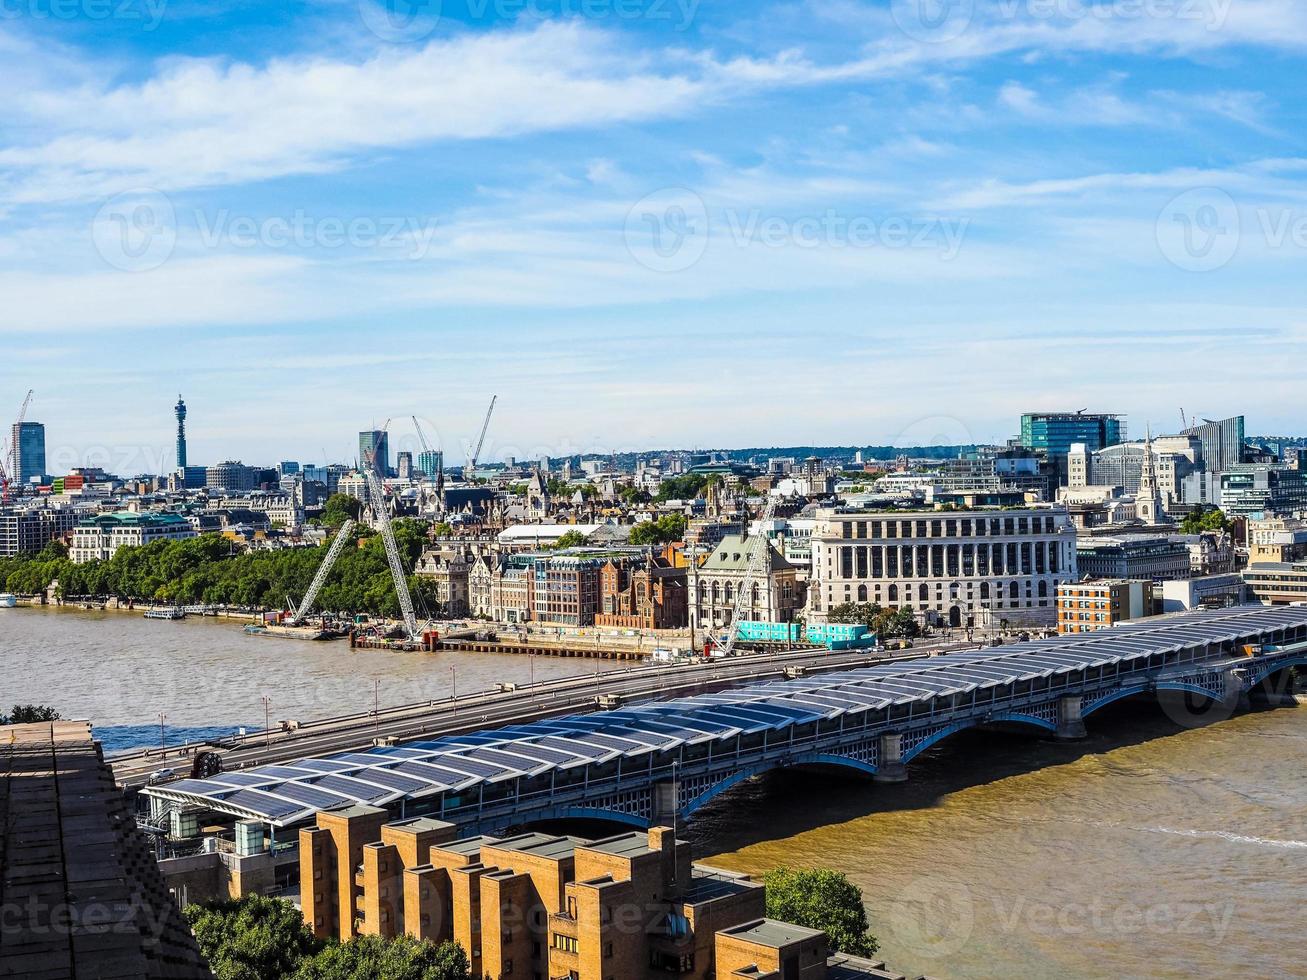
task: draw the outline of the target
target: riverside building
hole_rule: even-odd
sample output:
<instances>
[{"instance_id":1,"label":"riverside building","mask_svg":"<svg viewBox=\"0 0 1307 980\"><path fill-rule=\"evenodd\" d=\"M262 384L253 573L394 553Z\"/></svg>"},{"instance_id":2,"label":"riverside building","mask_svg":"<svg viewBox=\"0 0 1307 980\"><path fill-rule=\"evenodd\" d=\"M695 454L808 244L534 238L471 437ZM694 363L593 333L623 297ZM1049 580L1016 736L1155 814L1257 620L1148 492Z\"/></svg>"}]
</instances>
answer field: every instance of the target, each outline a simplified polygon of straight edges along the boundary
<instances>
[{"instance_id":1,"label":"riverside building","mask_svg":"<svg viewBox=\"0 0 1307 980\"><path fill-rule=\"evenodd\" d=\"M824 623L831 610L841 604L872 602L891 609L906 609L952 626L985 626L1004 619L1012 623L1051 625L1055 622L1057 586L1077 578L1075 529L1063 508L1035 507L1025 509L898 511L867 511L838 508L819 510L812 540L813 580L809 592L810 620Z\"/></svg>"}]
</instances>

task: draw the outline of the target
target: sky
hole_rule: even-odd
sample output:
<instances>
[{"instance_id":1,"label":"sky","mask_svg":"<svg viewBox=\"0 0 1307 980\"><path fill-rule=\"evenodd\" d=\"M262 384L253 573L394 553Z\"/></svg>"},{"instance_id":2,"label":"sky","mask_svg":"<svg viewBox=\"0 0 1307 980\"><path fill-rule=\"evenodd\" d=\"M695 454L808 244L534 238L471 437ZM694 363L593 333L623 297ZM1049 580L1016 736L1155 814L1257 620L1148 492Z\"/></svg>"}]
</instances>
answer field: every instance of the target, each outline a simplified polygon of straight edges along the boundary
<instances>
[{"instance_id":1,"label":"sky","mask_svg":"<svg viewBox=\"0 0 1307 980\"><path fill-rule=\"evenodd\" d=\"M0 321L0 420L15 414L28 387L36 390L29 418L45 422L51 471L96 464L125 473L170 469L176 395L188 401L191 463L353 460L358 430L391 421L392 448L418 449L412 415L454 463L466 457L493 393L500 397L482 458L745 445L978 443L1010 438L1023 411L1089 409L1127 414L1132 434L1178 430L1182 416L1247 415L1249 433L1307 432L1301 398L1307 323L1306 3L1286 0L327 0L0 0Z\"/></svg>"}]
</instances>

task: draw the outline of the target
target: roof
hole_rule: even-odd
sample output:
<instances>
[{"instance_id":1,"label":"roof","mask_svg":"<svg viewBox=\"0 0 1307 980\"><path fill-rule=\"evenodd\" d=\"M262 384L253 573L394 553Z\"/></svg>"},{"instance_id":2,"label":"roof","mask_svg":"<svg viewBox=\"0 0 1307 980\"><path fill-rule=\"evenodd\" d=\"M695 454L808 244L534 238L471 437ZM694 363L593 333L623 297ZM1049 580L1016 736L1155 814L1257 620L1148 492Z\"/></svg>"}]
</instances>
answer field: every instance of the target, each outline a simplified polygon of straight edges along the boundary
<instances>
[{"instance_id":1,"label":"roof","mask_svg":"<svg viewBox=\"0 0 1307 980\"><path fill-rule=\"evenodd\" d=\"M774 919L764 918L720 931L727 935L771 948L779 948L825 935L822 931Z\"/></svg>"},{"instance_id":2,"label":"roof","mask_svg":"<svg viewBox=\"0 0 1307 980\"><path fill-rule=\"evenodd\" d=\"M1129 621L1109 629L910 660L889 660L870 666L625 707L614 711L566 716L489 730L357 751L146 787L143 793L283 826L308 822L317 810L355 802L386 806L448 792L458 795L477 788L623 759L635 759L767 731L906 704L919 704L933 698L1147 658L1198 644L1233 642L1288 627L1307 626L1307 606L1248 606Z\"/></svg>"},{"instance_id":3,"label":"roof","mask_svg":"<svg viewBox=\"0 0 1307 980\"><path fill-rule=\"evenodd\" d=\"M550 540L559 538L574 531L587 536L599 530L602 525L596 524L522 524L509 527L498 534L499 542Z\"/></svg>"},{"instance_id":4,"label":"roof","mask_svg":"<svg viewBox=\"0 0 1307 980\"><path fill-rule=\"evenodd\" d=\"M748 571L753 540L737 534L729 534L724 536L701 567L701 571L720 571L744 573ZM794 569L793 565L783 557L777 549L768 541L766 545L770 554L770 572Z\"/></svg>"}]
</instances>

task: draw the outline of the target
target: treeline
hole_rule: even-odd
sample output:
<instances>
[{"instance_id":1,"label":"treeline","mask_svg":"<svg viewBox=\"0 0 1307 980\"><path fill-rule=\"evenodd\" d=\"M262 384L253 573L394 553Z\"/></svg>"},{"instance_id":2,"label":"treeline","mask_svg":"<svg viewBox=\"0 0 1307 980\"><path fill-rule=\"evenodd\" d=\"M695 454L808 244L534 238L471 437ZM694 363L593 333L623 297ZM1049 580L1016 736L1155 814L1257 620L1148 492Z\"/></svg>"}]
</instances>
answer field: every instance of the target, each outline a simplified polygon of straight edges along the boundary
<instances>
[{"instance_id":1,"label":"treeline","mask_svg":"<svg viewBox=\"0 0 1307 980\"><path fill-rule=\"evenodd\" d=\"M303 596L326 553L326 547L242 552L221 536L207 535L187 540L154 542L143 547L121 547L110 560L73 565L62 546L54 543L37 555L0 559L0 583L5 591L23 594L41 593L56 581L60 597L102 596L142 602L284 608L289 597L297 602ZM358 546L345 548L315 606L330 611L395 617L400 615L382 539L368 528L361 527L352 532ZM396 540L407 568L414 568L426 540L426 523L403 519L394 523ZM410 574L409 584L414 596L432 604L433 594L429 583Z\"/></svg>"}]
</instances>

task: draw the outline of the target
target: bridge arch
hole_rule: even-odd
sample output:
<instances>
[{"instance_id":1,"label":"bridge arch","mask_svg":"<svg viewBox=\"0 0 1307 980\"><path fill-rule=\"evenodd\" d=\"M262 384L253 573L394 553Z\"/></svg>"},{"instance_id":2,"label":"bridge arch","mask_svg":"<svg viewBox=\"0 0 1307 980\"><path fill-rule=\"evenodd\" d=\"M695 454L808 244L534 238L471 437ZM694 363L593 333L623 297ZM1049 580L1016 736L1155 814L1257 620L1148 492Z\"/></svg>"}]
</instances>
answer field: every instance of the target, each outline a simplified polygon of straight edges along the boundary
<instances>
[{"instance_id":1,"label":"bridge arch","mask_svg":"<svg viewBox=\"0 0 1307 980\"><path fill-rule=\"evenodd\" d=\"M1083 718L1123 699L1144 694L1152 694L1161 691L1174 691L1192 694L1213 701L1224 700L1221 696L1196 684L1176 681L1167 681L1154 684L1148 683L1132 685L1113 692L1097 700L1084 705L1081 712Z\"/></svg>"},{"instance_id":2,"label":"bridge arch","mask_svg":"<svg viewBox=\"0 0 1307 980\"><path fill-rule=\"evenodd\" d=\"M1250 686L1256 686L1277 673L1296 667L1307 667L1307 652L1301 655L1266 666L1250 676L1249 681Z\"/></svg>"},{"instance_id":3,"label":"bridge arch","mask_svg":"<svg viewBox=\"0 0 1307 980\"><path fill-rule=\"evenodd\" d=\"M847 757L822 753L812 753L792 759L764 762L735 771L708 787L680 808L680 818L687 819L695 812L713 799L749 778L777 769L822 768L841 768L850 769L864 775L874 775L877 770L875 766Z\"/></svg>"},{"instance_id":4,"label":"bridge arch","mask_svg":"<svg viewBox=\"0 0 1307 980\"><path fill-rule=\"evenodd\" d=\"M648 829L651 821L637 814L626 813L615 810L592 807L568 807L563 809L556 815L550 815L547 820L593 820L624 824L640 829ZM533 819L532 823L540 821Z\"/></svg>"},{"instance_id":5,"label":"bridge arch","mask_svg":"<svg viewBox=\"0 0 1307 980\"><path fill-rule=\"evenodd\" d=\"M1034 715L1016 712L998 712L989 716L961 721L933 733L904 752L901 761L905 764L931 747L960 732L989 724L1006 723L1030 726L1043 732L1056 733L1058 729L1057 723Z\"/></svg>"}]
</instances>

